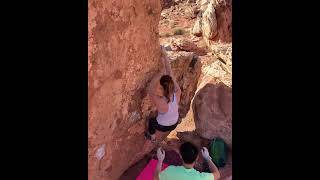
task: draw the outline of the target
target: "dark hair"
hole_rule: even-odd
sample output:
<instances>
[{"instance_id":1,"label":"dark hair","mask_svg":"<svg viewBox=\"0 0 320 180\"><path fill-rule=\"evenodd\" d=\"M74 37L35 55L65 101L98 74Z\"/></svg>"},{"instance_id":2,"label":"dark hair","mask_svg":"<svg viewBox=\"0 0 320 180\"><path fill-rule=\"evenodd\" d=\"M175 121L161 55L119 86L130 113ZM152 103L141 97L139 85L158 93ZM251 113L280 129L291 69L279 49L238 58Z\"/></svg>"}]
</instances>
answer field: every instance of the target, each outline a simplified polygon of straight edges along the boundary
<instances>
[{"instance_id":1,"label":"dark hair","mask_svg":"<svg viewBox=\"0 0 320 180\"><path fill-rule=\"evenodd\" d=\"M172 76L166 75L165 75L161 77L160 82L161 86L162 86L164 91L164 95L168 100L169 103L170 101L170 95L173 94L174 88L174 83L171 77Z\"/></svg>"},{"instance_id":2,"label":"dark hair","mask_svg":"<svg viewBox=\"0 0 320 180\"><path fill-rule=\"evenodd\" d=\"M192 164L197 158L199 152L196 146L189 142L187 142L183 143L180 147L180 153L182 157L184 163L188 164Z\"/></svg>"}]
</instances>

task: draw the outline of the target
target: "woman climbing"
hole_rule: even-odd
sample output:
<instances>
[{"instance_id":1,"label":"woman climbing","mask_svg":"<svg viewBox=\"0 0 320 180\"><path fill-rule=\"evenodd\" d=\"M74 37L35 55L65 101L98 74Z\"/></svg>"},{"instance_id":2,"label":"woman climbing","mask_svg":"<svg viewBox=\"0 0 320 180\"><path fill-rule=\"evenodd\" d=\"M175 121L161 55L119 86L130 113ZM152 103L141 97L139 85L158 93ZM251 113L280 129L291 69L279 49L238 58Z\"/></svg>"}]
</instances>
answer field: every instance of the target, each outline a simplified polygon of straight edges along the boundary
<instances>
[{"instance_id":1,"label":"woman climbing","mask_svg":"<svg viewBox=\"0 0 320 180\"><path fill-rule=\"evenodd\" d=\"M155 143L155 136L156 130L163 132L167 132L171 131L175 129L178 123L179 116L178 107L180 99L181 94L181 90L174 77L171 68L169 60L166 55L163 49L164 55L161 59L163 63L163 67L161 71L153 78L148 89L148 93L152 102L156 105L157 111L157 117L149 119L148 126L148 130L145 134L146 138ZM159 88L160 83L160 93L157 89L157 84Z\"/></svg>"}]
</instances>

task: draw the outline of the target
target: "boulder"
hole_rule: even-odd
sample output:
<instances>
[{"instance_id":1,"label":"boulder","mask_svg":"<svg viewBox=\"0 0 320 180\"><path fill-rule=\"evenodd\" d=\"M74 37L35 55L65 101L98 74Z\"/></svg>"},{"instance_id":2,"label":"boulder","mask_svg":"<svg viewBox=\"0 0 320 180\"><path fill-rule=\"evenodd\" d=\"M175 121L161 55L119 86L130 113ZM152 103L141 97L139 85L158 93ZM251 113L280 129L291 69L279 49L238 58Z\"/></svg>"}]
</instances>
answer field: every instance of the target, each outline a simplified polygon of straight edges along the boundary
<instances>
[{"instance_id":1,"label":"boulder","mask_svg":"<svg viewBox=\"0 0 320 180\"><path fill-rule=\"evenodd\" d=\"M193 112L196 129L196 132L202 137L208 139L212 139L216 137L220 137L225 140L229 147L232 147L232 92L231 88L222 83L217 83L213 81L205 85L205 86L198 90L194 98L192 105Z\"/></svg>"},{"instance_id":2,"label":"boulder","mask_svg":"<svg viewBox=\"0 0 320 180\"><path fill-rule=\"evenodd\" d=\"M232 42L232 0L216 0L214 6L216 17L216 21L218 25L217 31L218 31L217 35L214 37L213 41L218 41L225 42L229 43Z\"/></svg>"},{"instance_id":3,"label":"boulder","mask_svg":"<svg viewBox=\"0 0 320 180\"><path fill-rule=\"evenodd\" d=\"M193 28L193 34L197 36L202 36L204 37L208 47L211 47L213 43L220 41L221 42L228 43L232 42L232 0L197 0L197 6L200 10L196 21Z\"/></svg>"},{"instance_id":4,"label":"boulder","mask_svg":"<svg viewBox=\"0 0 320 180\"><path fill-rule=\"evenodd\" d=\"M207 8L204 12L202 18L202 27L201 25L203 37L206 39L213 39L217 34L217 23L215 11L214 7L212 2L210 2Z\"/></svg>"},{"instance_id":5,"label":"boulder","mask_svg":"<svg viewBox=\"0 0 320 180\"><path fill-rule=\"evenodd\" d=\"M198 17L193 27L192 32L193 35L200 37L202 36L202 17Z\"/></svg>"}]
</instances>

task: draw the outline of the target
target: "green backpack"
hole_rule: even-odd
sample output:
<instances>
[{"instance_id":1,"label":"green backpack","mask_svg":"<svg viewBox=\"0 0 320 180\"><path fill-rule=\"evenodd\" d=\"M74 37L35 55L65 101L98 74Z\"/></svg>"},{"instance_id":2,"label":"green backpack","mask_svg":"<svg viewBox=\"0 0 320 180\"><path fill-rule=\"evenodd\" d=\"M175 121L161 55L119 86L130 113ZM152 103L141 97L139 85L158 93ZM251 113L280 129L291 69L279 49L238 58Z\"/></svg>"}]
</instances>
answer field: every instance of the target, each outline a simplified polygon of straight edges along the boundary
<instances>
[{"instance_id":1,"label":"green backpack","mask_svg":"<svg viewBox=\"0 0 320 180\"><path fill-rule=\"evenodd\" d=\"M219 138L216 138L210 143L209 148L209 155L211 156L212 160L218 168L220 167L224 167L227 161L227 146L223 139Z\"/></svg>"}]
</instances>

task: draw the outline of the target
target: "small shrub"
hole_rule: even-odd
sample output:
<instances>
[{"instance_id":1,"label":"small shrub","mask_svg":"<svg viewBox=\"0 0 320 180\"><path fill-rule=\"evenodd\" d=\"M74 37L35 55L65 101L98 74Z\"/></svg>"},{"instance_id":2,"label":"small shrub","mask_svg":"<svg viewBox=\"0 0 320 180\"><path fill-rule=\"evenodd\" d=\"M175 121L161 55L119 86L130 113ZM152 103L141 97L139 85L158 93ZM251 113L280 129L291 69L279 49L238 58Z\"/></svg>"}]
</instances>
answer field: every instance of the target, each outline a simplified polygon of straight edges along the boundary
<instances>
[{"instance_id":1,"label":"small shrub","mask_svg":"<svg viewBox=\"0 0 320 180\"><path fill-rule=\"evenodd\" d=\"M163 36L168 37L171 35L169 33L164 33L166 34Z\"/></svg>"},{"instance_id":2,"label":"small shrub","mask_svg":"<svg viewBox=\"0 0 320 180\"><path fill-rule=\"evenodd\" d=\"M175 29L174 31L174 35L182 35L186 32L184 30L180 29Z\"/></svg>"}]
</instances>

